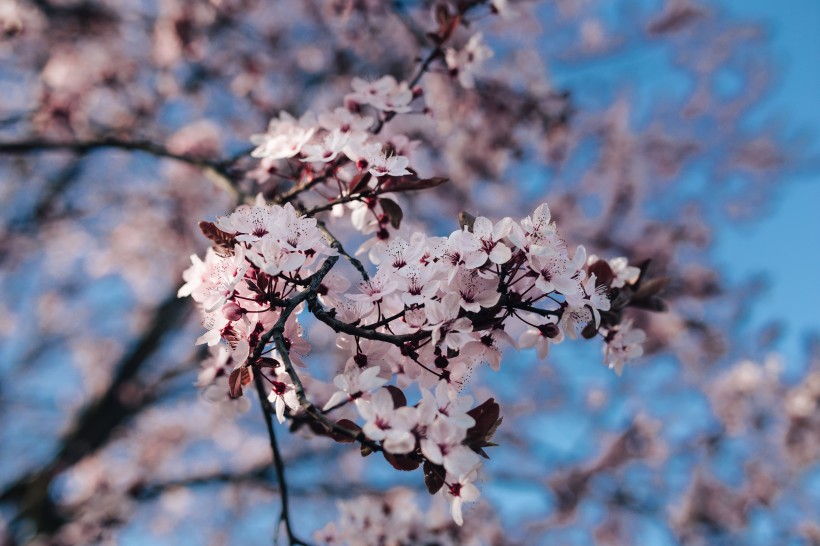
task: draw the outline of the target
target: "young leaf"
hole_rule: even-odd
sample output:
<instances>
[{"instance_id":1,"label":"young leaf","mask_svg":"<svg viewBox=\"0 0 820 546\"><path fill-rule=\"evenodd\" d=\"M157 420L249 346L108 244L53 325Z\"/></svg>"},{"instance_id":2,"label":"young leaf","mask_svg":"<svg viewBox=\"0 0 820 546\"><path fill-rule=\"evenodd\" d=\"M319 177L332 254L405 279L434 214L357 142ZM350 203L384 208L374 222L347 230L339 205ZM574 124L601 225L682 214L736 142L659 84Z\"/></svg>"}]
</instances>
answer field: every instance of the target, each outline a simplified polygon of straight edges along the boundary
<instances>
[{"instance_id":1,"label":"young leaf","mask_svg":"<svg viewBox=\"0 0 820 546\"><path fill-rule=\"evenodd\" d=\"M438 492L444 484L445 469L441 465L436 465L427 460L426 459L423 467L424 481L429 493L432 495Z\"/></svg>"},{"instance_id":2,"label":"young leaf","mask_svg":"<svg viewBox=\"0 0 820 546\"><path fill-rule=\"evenodd\" d=\"M380 198L379 201L385 214L387 215L393 228L398 230L403 217L403 212L400 206L393 200L384 198Z\"/></svg>"}]
</instances>

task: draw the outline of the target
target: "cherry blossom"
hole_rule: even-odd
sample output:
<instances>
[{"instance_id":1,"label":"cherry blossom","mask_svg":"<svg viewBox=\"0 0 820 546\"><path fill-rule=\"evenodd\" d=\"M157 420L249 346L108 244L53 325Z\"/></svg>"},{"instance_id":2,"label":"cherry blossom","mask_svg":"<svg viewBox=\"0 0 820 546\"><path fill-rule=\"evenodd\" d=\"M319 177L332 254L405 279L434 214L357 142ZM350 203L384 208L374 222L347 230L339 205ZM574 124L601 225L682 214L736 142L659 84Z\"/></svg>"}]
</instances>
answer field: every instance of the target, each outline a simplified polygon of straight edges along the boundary
<instances>
[{"instance_id":1,"label":"cherry blossom","mask_svg":"<svg viewBox=\"0 0 820 546\"><path fill-rule=\"evenodd\" d=\"M607 336L607 340L604 346L604 357L605 363L609 368L614 370L617 375L621 375L626 362L639 358L643 353L643 349L642 345L646 339L646 334L642 329L633 328L632 321L628 320L622 323L615 332L610 332Z\"/></svg>"},{"instance_id":2,"label":"cherry blossom","mask_svg":"<svg viewBox=\"0 0 820 546\"><path fill-rule=\"evenodd\" d=\"M316 130L312 114L308 113L298 120L286 112L281 112L279 117L271 120L266 133L253 135L250 140L257 146L251 153L252 157L261 158L266 164L270 164L275 160L295 157L310 140Z\"/></svg>"},{"instance_id":3,"label":"cherry blossom","mask_svg":"<svg viewBox=\"0 0 820 546\"><path fill-rule=\"evenodd\" d=\"M275 379L271 380L271 390L268 399L274 406L277 419L279 423L283 423L285 419L284 413L286 407L294 412L298 411L300 407L293 383L289 375L283 372L278 374Z\"/></svg>"},{"instance_id":4,"label":"cherry blossom","mask_svg":"<svg viewBox=\"0 0 820 546\"><path fill-rule=\"evenodd\" d=\"M483 43L483 37L481 33L477 33L470 38L465 46L460 50L448 48L445 57L446 63L452 74L457 76L460 84L466 88L473 88L475 85L474 77L475 73L483 62L493 56L493 51Z\"/></svg>"},{"instance_id":5,"label":"cherry blossom","mask_svg":"<svg viewBox=\"0 0 820 546\"><path fill-rule=\"evenodd\" d=\"M334 383L339 390L333 394L324 407L324 409L330 408L344 401L354 401L358 402L364 396L387 383L387 379L380 377L379 374L381 370L378 366L369 367L362 370L357 366L347 366L343 374L337 375L334 379Z\"/></svg>"},{"instance_id":6,"label":"cherry blossom","mask_svg":"<svg viewBox=\"0 0 820 546\"><path fill-rule=\"evenodd\" d=\"M372 106L379 110L390 112L405 113L410 111L409 105L413 98L413 94L405 82L398 83L394 77L388 75L372 82L368 82L359 78L353 78L351 85L354 92L345 97L346 102L350 102Z\"/></svg>"}]
</instances>

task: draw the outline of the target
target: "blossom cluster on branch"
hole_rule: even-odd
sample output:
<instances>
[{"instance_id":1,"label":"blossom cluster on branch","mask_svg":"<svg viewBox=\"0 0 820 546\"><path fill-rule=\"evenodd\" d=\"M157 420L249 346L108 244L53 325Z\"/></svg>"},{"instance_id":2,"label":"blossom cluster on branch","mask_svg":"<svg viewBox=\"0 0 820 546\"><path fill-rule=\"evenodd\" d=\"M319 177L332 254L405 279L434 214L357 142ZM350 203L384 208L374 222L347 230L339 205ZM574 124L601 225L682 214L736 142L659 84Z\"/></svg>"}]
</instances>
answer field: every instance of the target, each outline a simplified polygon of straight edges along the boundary
<instances>
[{"instance_id":1,"label":"blossom cluster on branch","mask_svg":"<svg viewBox=\"0 0 820 546\"><path fill-rule=\"evenodd\" d=\"M179 296L191 296L201 306L206 332L197 342L219 347L199 378L209 397L231 406L248 407L242 390L258 377L268 386L268 399L280 424L288 418L311 424L311 430L343 442L359 441L364 455L379 450L396 469L412 470L423 466L425 483L431 494L441 492L450 501L453 520L462 525L462 504L479 498L474 482L501 418L499 405L491 398L480 404L461 392L476 367L484 362L498 372L505 348L535 348L543 360L551 345L567 339L602 337L606 364L620 373L625 362L642 354L643 333L622 316L629 305L661 311L663 303L656 295L664 283L644 280L646 264L635 268L623 256L608 261L588 255L583 245L571 249L560 236L546 203L518 222L508 217L495 221L462 213L459 228L444 237L415 232L405 238L399 232L404 213L397 201L399 193L437 187L447 179L420 179L403 150L412 146L405 136L380 141L379 131L397 113L409 112L415 96L408 84L387 76L371 83L355 80L345 107L318 116L308 113L298 120L284 113L272 121L266 134L253 137L261 170L274 174L282 161L293 157L300 161L293 189L267 203L262 195L213 222L202 222L202 232L214 242L203 260L194 255ZM335 332L337 346L348 355L343 371L332 380L337 390L325 399L310 397L305 387L318 381L308 375L306 358L311 348L298 317L306 312ZM358 249L377 267L371 278L361 261L349 255L316 215L329 211L349 219L354 229L373 236ZM362 279L356 284L332 270L342 254L355 265ZM314 188L328 203L308 209L294 198ZM359 421L331 418L329 414L344 406L355 405ZM374 110L379 122L365 114L365 105ZM409 390L412 385L419 387L414 405ZM507 331L524 326L517 340Z\"/></svg>"}]
</instances>

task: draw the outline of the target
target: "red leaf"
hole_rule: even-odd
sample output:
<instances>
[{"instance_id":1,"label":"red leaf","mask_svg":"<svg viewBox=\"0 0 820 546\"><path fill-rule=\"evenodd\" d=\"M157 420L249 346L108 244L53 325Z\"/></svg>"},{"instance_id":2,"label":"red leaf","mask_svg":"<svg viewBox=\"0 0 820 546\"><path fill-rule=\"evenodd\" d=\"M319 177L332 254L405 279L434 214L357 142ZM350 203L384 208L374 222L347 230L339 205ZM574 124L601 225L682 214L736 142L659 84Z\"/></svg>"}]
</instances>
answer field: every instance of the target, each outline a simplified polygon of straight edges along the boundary
<instances>
[{"instance_id":1,"label":"red leaf","mask_svg":"<svg viewBox=\"0 0 820 546\"><path fill-rule=\"evenodd\" d=\"M238 398L243 396L243 387L249 384L253 377L252 373L249 367L243 366L234 370L233 370L229 376L229 394L231 398Z\"/></svg>"},{"instance_id":2,"label":"red leaf","mask_svg":"<svg viewBox=\"0 0 820 546\"><path fill-rule=\"evenodd\" d=\"M232 254L234 245L237 244L233 234L223 231L216 227L214 223L202 221L198 224L203 235L213 242L219 254L228 255Z\"/></svg>"},{"instance_id":3,"label":"red leaf","mask_svg":"<svg viewBox=\"0 0 820 546\"><path fill-rule=\"evenodd\" d=\"M357 175L351 180L349 184L348 189L349 194L353 194L357 193L366 187L372 176L368 170Z\"/></svg>"},{"instance_id":4,"label":"red leaf","mask_svg":"<svg viewBox=\"0 0 820 546\"><path fill-rule=\"evenodd\" d=\"M407 401L405 396L402 390L395 386L391 385L387 385L385 388L389 391L393 400L394 408L398 408L403 407L407 405Z\"/></svg>"},{"instance_id":5,"label":"red leaf","mask_svg":"<svg viewBox=\"0 0 820 546\"><path fill-rule=\"evenodd\" d=\"M444 479L445 471L443 467L439 465L436 465L427 460L426 460L423 466L424 480L426 486L430 494L432 495L438 492L444 484Z\"/></svg>"},{"instance_id":6,"label":"red leaf","mask_svg":"<svg viewBox=\"0 0 820 546\"><path fill-rule=\"evenodd\" d=\"M385 214L390 220L391 225L395 229L399 229L403 216L403 212L400 206L394 201L390 199L380 198L379 202Z\"/></svg>"},{"instance_id":7,"label":"red leaf","mask_svg":"<svg viewBox=\"0 0 820 546\"><path fill-rule=\"evenodd\" d=\"M420 462L417 457L410 455L404 455L392 454L385 451L383 454L385 458L395 469L403 471L412 471L416 469L420 466Z\"/></svg>"},{"instance_id":8,"label":"red leaf","mask_svg":"<svg viewBox=\"0 0 820 546\"><path fill-rule=\"evenodd\" d=\"M432 188L443 184L449 181L449 178L438 177L427 179L420 179L413 176L391 177L383 183L381 187L383 192L391 192L414 191L422 190Z\"/></svg>"},{"instance_id":9,"label":"red leaf","mask_svg":"<svg viewBox=\"0 0 820 546\"><path fill-rule=\"evenodd\" d=\"M607 262L603 260L599 260L590 266L589 267L589 274L596 274L596 285L601 286L609 287L612 283L614 276L611 268Z\"/></svg>"},{"instance_id":10,"label":"red leaf","mask_svg":"<svg viewBox=\"0 0 820 546\"><path fill-rule=\"evenodd\" d=\"M355 434L359 433L362 429L355 423L348 419L342 419L334 423L338 426L348 430ZM354 443L355 441L354 437L331 430L328 435L337 442L342 443Z\"/></svg>"}]
</instances>

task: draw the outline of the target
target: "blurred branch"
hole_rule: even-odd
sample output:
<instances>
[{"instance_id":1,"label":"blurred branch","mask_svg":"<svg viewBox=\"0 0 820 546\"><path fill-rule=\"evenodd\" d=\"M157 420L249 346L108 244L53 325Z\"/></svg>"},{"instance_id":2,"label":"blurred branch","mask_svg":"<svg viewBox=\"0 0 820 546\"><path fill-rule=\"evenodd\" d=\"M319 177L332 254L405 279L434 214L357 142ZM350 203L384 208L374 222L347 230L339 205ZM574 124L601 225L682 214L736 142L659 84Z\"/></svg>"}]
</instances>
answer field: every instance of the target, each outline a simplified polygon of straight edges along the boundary
<instances>
[{"instance_id":1,"label":"blurred branch","mask_svg":"<svg viewBox=\"0 0 820 546\"><path fill-rule=\"evenodd\" d=\"M36 153L52 150L63 150L83 154L99 149L110 148L123 150L144 152L158 157L176 160L198 168L216 185L230 193L235 199L240 200L242 195L232 179L226 167L232 161L214 161L199 157L174 153L162 145L146 140L124 140L112 137L104 137L96 140L86 141L52 141L41 139L34 139L0 143L0 154L23 154Z\"/></svg>"},{"instance_id":2,"label":"blurred branch","mask_svg":"<svg viewBox=\"0 0 820 546\"><path fill-rule=\"evenodd\" d=\"M86 406L79 415L71 429L59 442L56 455L39 469L31 471L19 478L0 493L0 502L10 502L18 504L18 513L15 519L29 518L34 522L38 533L52 534L65 523L63 516L59 514L50 495L52 481L59 474L102 447L110 440L119 426L145 406L148 399L139 396L131 389L138 373L161 346L168 333L172 332L192 310L186 301L178 299L175 290L155 311L153 320L118 365L116 374L103 395Z\"/></svg>"},{"instance_id":3,"label":"blurred branch","mask_svg":"<svg viewBox=\"0 0 820 546\"><path fill-rule=\"evenodd\" d=\"M281 502L280 524L284 522L286 531L290 545L298 545L307 546L309 545L295 536L291 524L289 515L288 488L284 472L284 466L275 435L275 429L272 418L274 410L265 394L265 388L261 374L257 373L254 376L257 393L260 400L272 450L274 467L276 472Z\"/></svg>"}]
</instances>

